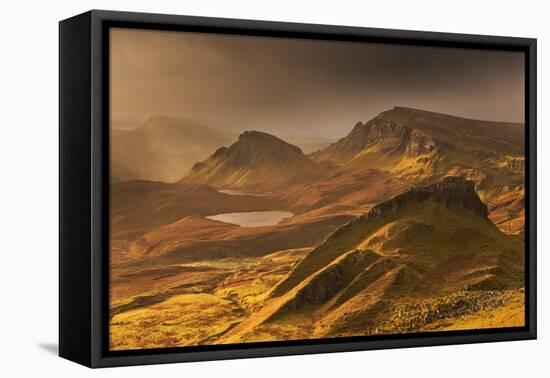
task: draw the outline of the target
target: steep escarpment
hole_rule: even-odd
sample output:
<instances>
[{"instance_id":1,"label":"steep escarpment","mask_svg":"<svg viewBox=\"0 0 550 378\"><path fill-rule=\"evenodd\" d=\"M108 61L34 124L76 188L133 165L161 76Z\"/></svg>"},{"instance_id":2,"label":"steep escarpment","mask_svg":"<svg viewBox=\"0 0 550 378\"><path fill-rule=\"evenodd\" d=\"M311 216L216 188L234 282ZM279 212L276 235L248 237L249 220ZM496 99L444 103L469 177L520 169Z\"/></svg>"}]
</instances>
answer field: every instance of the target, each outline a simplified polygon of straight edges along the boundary
<instances>
[{"instance_id":1,"label":"steep escarpment","mask_svg":"<svg viewBox=\"0 0 550 378\"><path fill-rule=\"evenodd\" d=\"M324 150L311 154L313 160L324 163L330 163L338 166L348 163L367 151L393 155L402 154L408 157L416 157L430 152L440 147L451 145L431 136L427 133L413 128L408 125L389 120L381 116L378 116L366 123L358 122L349 134Z\"/></svg>"},{"instance_id":2,"label":"steep escarpment","mask_svg":"<svg viewBox=\"0 0 550 378\"><path fill-rule=\"evenodd\" d=\"M397 219L403 222L413 218L415 224L425 224L421 215L427 215L429 222L434 220L430 218L431 214L422 214L433 208L443 213L447 209L452 209L486 223L487 228L494 227L487 218L487 206L481 202L474 189L473 183L460 177L447 177L442 181L426 187L418 188L413 188L375 206L368 212L334 231L331 235L304 259L287 278L276 287L272 294L274 296L282 295L307 277L328 264L344 253L359 246L366 239L388 223L393 222ZM411 244L400 246L405 249L410 249ZM419 210L418 214L414 214L415 209ZM396 233L395 238L400 236ZM433 235L422 235L429 237ZM431 231L435 232L432 226ZM440 213L437 218L441 217Z\"/></svg>"},{"instance_id":3,"label":"steep escarpment","mask_svg":"<svg viewBox=\"0 0 550 378\"><path fill-rule=\"evenodd\" d=\"M518 123L500 122L471 119L423 110L398 106L381 113L378 117L390 122L407 125L412 128L423 132L435 138L457 145L469 146L482 151L490 151L502 155L520 156L524 154L524 139L525 135L523 125Z\"/></svg>"},{"instance_id":4,"label":"steep escarpment","mask_svg":"<svg viewBox=\"0 0 550 378\"><path fill-rule=\"evenodd\" d=\"M359 176L372 176L371 172L376 171L394 181L396 185L427 185L448 176L461 176L474 182L475 187L482 200L489 204L489 217L503 230L514 233L522 230L523 219L511 198L521 198L524 194L524 138L522 125L518 124L473 120L409 108L396 107L382 113L365 123L359 122L348 135L329 147L310 156L315 162L339 171L338 180L356 191L354 184ZM369 196L355 196L365 202Z\"/></svg>"},{"instance_id":5,"label":"steep escarpment","mask_svg":"<svg viewBox=\"0 0 550 378\"><path fill-rule=\"evenodd\" d=\"M381 203L373 207L365 216L366 219L372 219L384 217L391 213L396 213L400 211L412 202L418 203L431 198L447 207L458 207L472 211L477 215L486 219L488 212L487 207L480 199L476 193L474 183L465 179L460 176L450 176L445 178L441 181L425 187L416 187L387 201Z\"/></svg>"},{"instance_id":6,"label":"steep escarpment","mask_svg":"<svg viewBox=\"0 0 550 378\"><path fill-rule=\"evenodd\" d=\"M283 315L289 311L298 310L307 306L318 306L324 304L330 300L341 291L350 285L354 278L379 259L381 257L372 251L355 249L346 253L324 268L314 274L296 288L289 299L270 319Z\"/></svg>"}]
</instances>

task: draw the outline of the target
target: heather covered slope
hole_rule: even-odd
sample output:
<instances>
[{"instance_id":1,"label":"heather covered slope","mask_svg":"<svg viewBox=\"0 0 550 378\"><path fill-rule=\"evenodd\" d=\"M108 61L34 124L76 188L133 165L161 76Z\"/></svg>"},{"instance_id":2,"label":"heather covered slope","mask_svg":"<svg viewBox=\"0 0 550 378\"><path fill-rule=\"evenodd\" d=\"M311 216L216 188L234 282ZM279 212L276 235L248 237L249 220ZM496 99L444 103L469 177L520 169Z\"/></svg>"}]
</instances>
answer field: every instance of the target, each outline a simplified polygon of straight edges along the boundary
<instances>
[{"instance_id":1,"label":"heather covered slope","mask_svg":"<svg viewBox=\"0 0 550 378\"><path fill-rule=\"evenodd\" d=\"M204 218L208 216L223 213L277 210L287 205L272 197L249 195L232 195L217 191L210 186L180 183L174 184L145 181L131 181L114 184L111 188L111 261L117 263L132 261L141 264L157 264L159 258L163 261L159 263L198 261L213 259L259 256L282 249L309 247L316 244L338 227L354 217L345 211L325 213L315 211L303 214L297 214L290 219L275 225L259 227L244 227Z\"/></svg>"},{"instance_id":2,"label":"heather covered slope","mask_svg":"<svg viewBox=\"0 0 550 378\"><path fill-rule=\"evenodd\" d=\"M326 335L331 336L378 333L385 327L384 332L427 330L438 317L415 324L400 319L390 322L397 310L403 312L403 306L421 306L437 308L454 301L461 301L464 314L473 314L476 300L480 292L495 291L501 293L520 290L523 285L523 245L519 239L503 233L487 219L487 209L475 192L473 183L458 177L449 177L439 183L426 187L412 189L376 206L366 214L339 228L309 254L271 291L264 307L252 318L238 325L226 335L225 340L234 342L269 338L285 329L303 337ZM314 326L304 332L304 322L313 322ZM444 318L452 323L454 313Z\"/></svg>"},{"instance_id":3,"label":"heather covered slope","mask_svg":"<svg viewBox=\"0 0 550 378\"><path fill-rule=\"evenodd\" d=\"M154 227L133 247L140 248L139 258L112 265L111 325L113 349L121 349L282 340L431 331L435 330L510 327L524 324L523 244L519 238L502 233L487 217L487 208L475 192L473 183L460 177L450 177L433 185L413 188L375 206L368 212L339 227L323 240L313 242L314 248L285 249L272 243L277 233L292 243L316 231L325 232L320 224L311 224L311 214L304 214L274 227L243 228L190 215L165 226ZM215 256L206 242L220 241L219 250L231 254ZM187 244L187 252L181 250L167 260L166 253L175 246ZM276 249L271 254L259 247L271 246ZM145 326L151 337L142 338ZM164 190L175 190L176 185L168 185Z\"/></svg>"},{"instance_id":4,"label":"heather covered slope","mask_svg":"<svg viewBox=\"0 0 550 378\"><path fill-rule=\"evenodd\" d=\"M494 256L508 253L504 262L513 266L518 262L521 267L522 245L521 240L506 235L493 225L487 217L487 206L481 202L474 189L473 183L458 177L448 177L442 181L427 187L415 188L375 206L364 216L359 217L338 229L304 259L283 282L276 287L271 295L279 296L285 293L304 279L349 251L354 249L363 250L370 250L383 256L387 256L412 259L415 264L427 263L426 269L456 254L470 253L475 254L477 259L485 251ZM522 270L510 272L509 283L519 283L521 276L514 277Z\"/></svg>"},{"instance_id":5,"label":"heather covered slope","mask_svg":"<svg viewBox=\"0 0 550 378\"><path fill-rule=\"evenodd\" d=\"M128 349L434 331L440 330L509 327L524 325L524 245L520 233L524 227L524 163L522 125L479 121L405 108L394 108L365 123L358 123L347 136L320 151L305 156L301 149L267 133L244 132L233 145L220 146L174 184L140 180L116 183L111 186L111 341L114 349ZM224 221L218 215L266 211L290 212L294 215L271 225L242 226Z\"/></svg>"},{"instance_id":6,"label":"heather covered slope","mask_svg":"<svg viewBox=\"0 0 550 378\"><path fill-rule=\"evenodd\" d=\"M322 176L322 170L297 147L269 134L256 131L247 131L239 136L239 140L228 148L222 147L206 160L195 164L189 174L184 177L180 182L206 184L218 188L257 190L270 190L287 185L310 182Z\"/></svg>"},{"instance_id":7,"label":"heather covered slope","mask_svg":"<svg viewBox=\"0 0 550 378\"><path fill-rule=\"evenodd\" d=\"M169 224L189 216L206 216L222 212L265 210L276 208L277 204L260 197L248 196L231 196L204 185L172 184L140 180L114 184L111 188L111 237L115 239L132 239L141 236L153 228Z\"/></svg>"}]
</instances>

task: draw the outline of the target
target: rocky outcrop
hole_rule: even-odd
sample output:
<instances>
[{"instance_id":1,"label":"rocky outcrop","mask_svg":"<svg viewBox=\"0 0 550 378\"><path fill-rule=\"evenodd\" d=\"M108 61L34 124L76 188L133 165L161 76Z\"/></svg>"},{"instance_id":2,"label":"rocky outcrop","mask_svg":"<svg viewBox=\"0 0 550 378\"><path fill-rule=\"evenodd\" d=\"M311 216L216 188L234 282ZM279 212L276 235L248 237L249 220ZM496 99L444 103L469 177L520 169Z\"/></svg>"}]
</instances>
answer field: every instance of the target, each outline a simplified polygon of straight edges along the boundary
<instances>
[{"instance_id":1,"label":"rocky outcrop","mask_svg":"<svg viewBox=\"0 0 550 378\"><path fill-rule=\"evenodd\" d=\"M391 199L378 204L371 209L364 217L367 219L373 219L380 218L392 213L396 213L412 202L421 202L431 197L448 207L456 207L468 209L481 216L487 219L488 211L487 206L481 201L475 190L474 182L466 180L462 177L458 176L450 176L437 183L424 187L414 188Z\"/></svg>"},{"instance_id":2,"label":"rocky outcrop","mask_svg":"<svg viewBox=\"0 0 550 378\"><path fill-rule=\"evenodd\" d=\"M453 293L447 296L425 300L418 302L402 303L397 305L392 309L392 313L378 326L378 331L373 333L382 333L387 330L403 332L412 332L421 328L427 324L449 319L463 318L470 315L482 312L486 313L494 309L500 308L513 300L514 296L522 295L524 290L520 289L515 291L462 291Z\"/></svg>"},{"instance_id":3,"label":"rocky outcrop","mask_svg":"<svg viewBox=\"0 0 550 378\"><path fill-rule=\"evenodd\" d=\"M323 162L329 162L335 164L342 164L350 160L364 149L367 144L370 126L361 122L357 122L354 127L348 135L330 146L322 150L309 155L314 161Z\"/></svg>"},{"instance_id":4,"label":"rocky outcrop","mask_svg":"<svg viewBox=\"0 0 550 378\"><path fill-rule=\"evenodd\" d=\"M432 137L424 132L415 129L405 124L387 120L382 116L378 116L366 123L358 122L348 135L326 149L310 156L315 160L320 161L329 161L340 164L348 162L363 150L373 147L377 148L379 152L383 153L396 154L401 153L408 157L417 157L444 146L452 148L451 144Z\"/></svg>"},{"instance_id":5,"label":"rocky outcrop","mask_svg":"<svg viewBox=\"0 0 550 378\"><path fill-rule=\"evenodd\" d=\"M387 121L381 118L376 118L369 122L370 130L368 134L367 146L378 145L382 151L395 151L405 149L409 141L413 131L411 128L402 125L395 122Z\"/></svg>"},{"instance_id":6,"label":"rocky outcrop","mask_svg":"<svg viewBox=\"0 0 550 378\"><path fill-rule=\"evenodd\" d=\"M429 153L443 144L441 142L419 131L415 130L412 133L406 146L406 153L408 157L417 157L423 154Z\"/></svg>"},{"instance_id":7,"label":"rocky outcrop","mask_svg":"<svg viewBox=\"0 0 550 378\"><path fill-rule=\"evenodd\" d=\"M463 178L454 177L447 177L435 184L424 187L414 188L376 205L365 214L356 218L341 226L333 232L298 265L286 280L282 281L272 292L271 296L279 296L284 294L297 284L302 281L304 276L309 276L322 266L330 263L346 252L358 246L365 238L372 220L378 220L396 214L410 204L422 206L421 202L432 198L446 207L452 207L466 209L486 219L488 212L487 207L480 199L474 189L474 183ZM432 230L424 226L419 226L422 232L428 233ZM316 269L310 269L313 265Z\"/></svg>"},{"instance_id":8,"label":"rocky outcrop","mask_svg":"<svg viewBox=\"0 0 550 378\"><path fill-rule=\"evenodd\" d=\"M273 318L290 311L298 310L307 306L315 306L324 304L331 299L342 290L346 288L357 275L364 271L367 266L377 261L379 257L376 253L369 251L352 250L345 254L305 281L298 287L293 295L272 317Z\"/></svg>"},{"instance_id":9,"label":"rocky outcrop","mask_svg":"<svg viewBox=\"0 0 550 378\"><path fill-rule=\"evenodd\" d=\"M389 121L379 117L368 123L370 130L368 136L367 146L379 146L382 152L404 152L407 157L416 157L430 152L438 148L444 147L453 148L450 144L435 138L423 132L402 124L393 121Z\"/></svg>"},{"instance_id":10,"label":"rocky outcrop","mask_svg":"<svg viewBox=\"0 0 550 378\"><path fill-rule=\"evenodd\" d=\"M523 158L515 158L509 157L506 162L507 168L515 172L522 173L524 173L525 169L525 159Z\"/></svg>"}]
</instances>

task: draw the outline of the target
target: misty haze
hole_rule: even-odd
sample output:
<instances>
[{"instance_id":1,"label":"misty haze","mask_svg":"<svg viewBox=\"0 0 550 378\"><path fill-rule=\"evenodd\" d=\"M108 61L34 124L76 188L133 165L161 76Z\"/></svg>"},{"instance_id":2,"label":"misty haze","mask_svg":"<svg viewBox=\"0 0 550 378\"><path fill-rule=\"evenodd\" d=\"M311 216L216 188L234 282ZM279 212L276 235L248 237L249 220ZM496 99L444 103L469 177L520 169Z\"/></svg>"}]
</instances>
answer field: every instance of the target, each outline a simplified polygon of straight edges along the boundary
<instances>
[{"instance_id":1,"label":"misty haze","mask_svg":"<svg viewBox=\"0 0 550 378\"><path fill-rule=\"evenodd\" d=\"M524 326L524 263L525 199L524 55L516 52L157 31L113 28L110 33L111 228L110 233L110 349L120 350L361 336Z\"/></svg>"}]
</instances>

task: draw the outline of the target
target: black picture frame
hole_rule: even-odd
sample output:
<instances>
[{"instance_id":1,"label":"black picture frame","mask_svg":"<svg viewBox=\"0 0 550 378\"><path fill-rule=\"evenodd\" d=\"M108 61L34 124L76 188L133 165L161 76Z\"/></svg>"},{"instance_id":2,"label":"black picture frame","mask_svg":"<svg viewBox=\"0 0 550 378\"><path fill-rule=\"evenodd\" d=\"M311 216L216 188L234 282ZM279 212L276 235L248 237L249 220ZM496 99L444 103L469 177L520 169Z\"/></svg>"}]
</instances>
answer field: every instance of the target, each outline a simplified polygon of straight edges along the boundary
<instances>
[{"instance_id":1,"label":"black picture frame","mask_svg":"<svg viewBox=\"0 0 550 378\"><path fill-rule=\"evenodd\" d=\"M89 367L101 367L288 355L504 341L535 339L537 326L536 305L536 39L364 28L153 14L93 10L59 22L59 128L60 179L59 276L59 355ZM116 352L107 350L108 319L109 187L109 109L108 28L115 26L144 29L192 31L197 32L333 40L392 43L430 46L519 51L525 54L526 195L525 199L526 303L526 326L519 328L438 332L316 340L204 346Z\"/></svg>"}]
</instances>

